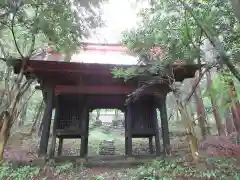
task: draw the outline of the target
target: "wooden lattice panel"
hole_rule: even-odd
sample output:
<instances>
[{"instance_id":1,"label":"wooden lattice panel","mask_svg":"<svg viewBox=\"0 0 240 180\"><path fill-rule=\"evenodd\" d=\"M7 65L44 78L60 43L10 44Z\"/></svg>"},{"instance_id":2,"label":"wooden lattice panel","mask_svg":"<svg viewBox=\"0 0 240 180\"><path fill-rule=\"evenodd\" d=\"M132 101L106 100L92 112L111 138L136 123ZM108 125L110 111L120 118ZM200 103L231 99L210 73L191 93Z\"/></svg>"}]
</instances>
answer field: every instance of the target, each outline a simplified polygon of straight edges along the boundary
<instances>
[{"instance_id":1,"label":"wooden lattice panel","mask_svg":"<svg viewBox=\"0 0 240 180\"><path fill-rule=\"evenodd\" d=\"M60 116L59 114L57 129L66 129L70 130L81 129L81 110L76 107L68 107L70 106L66 107L65 106L64 110L60 111Z\"/></svg>"},{"instance_id":2,"label":"wooden lattice panel","mask_svg":"<svg viewBox=\"0 0 240 180\"><path fill-rule=\"evenodd\" d=\"M84 121L86 120L83 115L84 104L78 96L72 96L74 95L68 96L67 95L61 96L61 94L58 98L56 108L56 113L58 113L56 116L57 125L56 126L56 130L58 135L65 135L63 136L72 135L76 135L80 136L84 132L83 125Z\"/></svg>"},{"instance_id":3,"label":"wooden lattice panel","mask_svg":"<svg viewBox=\"0 0 240 180\"><path fill-rule=\"evenodd\" d=\"M132 119L133 120L132 124L132 128L133 136L140 136L144 137L153 136L155 133L155 126L156 114L156 110L153 102L152 99L145 99L137 101L133 104Z\"/></svg>"}]
</instances>

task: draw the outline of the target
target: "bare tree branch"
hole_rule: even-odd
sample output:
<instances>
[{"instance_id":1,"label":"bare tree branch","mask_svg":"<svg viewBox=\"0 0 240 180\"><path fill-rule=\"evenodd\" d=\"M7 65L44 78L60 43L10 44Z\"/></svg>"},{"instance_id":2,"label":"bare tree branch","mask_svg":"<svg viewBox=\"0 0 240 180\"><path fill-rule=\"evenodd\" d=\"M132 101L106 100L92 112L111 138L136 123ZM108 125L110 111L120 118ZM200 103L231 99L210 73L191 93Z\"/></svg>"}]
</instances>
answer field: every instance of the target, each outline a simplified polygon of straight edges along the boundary
<instances>
[{"instance_id":1,"label":"bare tree branch","mask_svg":"<svg viewBox=\"0 0 240 180\"><path fill-rule=\"evenodd\" d=\"M7 62L7 59L5 58L0 58L0 60L5 61L3 62Z\"/></svg>"},{"instance_id":2,"label":"bare tree branch","mask_svg":"<svg viewBox=\"0 0 240 180\"><path fill-rule=\"evenodd\" d=\"M36 18L33 24L33 29L31 35L32 37L31 46L30 48L27 56L30 57L31 57L35 49L34 50L36 38L36 34L38 31L37 25L39 21L38 13L39 7L40 6L36 6L35 13L35 18Z\"/></svg>"},{"instance_id":3,"label":"bare tree branch","mask_svg":"<svg viewBox=\"0 0 240 180\"><path fill-rule=\"evenodd\" d=\"M3 45L0 41L0 45L1 53L2 53L4 58L1 58L2 60L6 58L7 57L7 53L6 53Z\"/></svg>"},{"instance_id":4,"label":"bare tree branch","mask_svg":"<svg viewBox=\"0 0 240 180\"><path fill-rule=\"evenodd\" d=\"M168 79L164 78L160 76L152 76L152 78L151 79L147 81L143 84L137 89L135 91L128 95L128 97L125 103L126 104L128 104L133 101L136 101L146 90L154 85L163 84L167 83Z\"/></svg>"},{"instance_id":5,"label":"bare tree branch","mask_svg":"<svg viewBox=\"0 0 240 180\"><path fill-rule=\"evenodd\" d=\"M11 97L10 93L9 82L11 74L11 70L10 67L7 67L5 74L5 93L7 93L7 102L10 102L10 97L11 99L10 95Z\"/></svg>"},{"instance_id":6,"label":"bare tree branch","mask_svg":"<svg viewBox=\"0 0 240 180\"><path fill-rule=\"evenodd\" d=\"M27 91L34 80L32 79L30 80L28 80L27 83L24 83L24 87L21 88L22 91L19 91L16 96L16 99L13 104L12 109L13 109L13 113L11 115L11 119L15 121L11 122L11 125L15 122L16 118L16 112L17 114L16 110L17 110L16 108L19 102L22 97L26 92Z\"/></svg>"},{"instance_id":7,"label":"bare tree branch","mask_svg":"<svg viewBox=\"0 0 240 180\"><path fill-rule=\"evenodd\" d=\"M14 43L19 54L20 54L21 58L24 58L23 54L21 52L17 42L16 37L14 30L14 23L16 15L19 9L19 7L16 7L11 21L11 28L10 29L13 37Z\"/></svg>"},{"instance_id":8,"label":"bare tree branch","mask_svg":"<svg viewBox=\"0 0 240 180\"><path fill-rule=\"evenodd\" d=\"M21 106L21 108L19 110L15 119L16 120L19 116L21 112L22 112L24 107L28 102L34 94L36 91L37 90L33 90L31 93ZM14 124L15 120L13 123L12 121L12 124Z\"/></svg>"},{"instance_id":9,"label":"bare tree branch","mask_svg":"<svg viewBox=\"0 0 240 180\"><path fill-rule=\"evenodd\" d=\"M191 98L196 90L196 89L205 73L206 73L212 68L216 66L216 64L211 64L213 65L209 65L204 68L202 72L201 70L201 74L200 72L199 75L196 77L194 78L197 78L196 82L195 80L193 85L191 91L185 100L187 102L189 102Z\"/></svg>"}]
</instances>

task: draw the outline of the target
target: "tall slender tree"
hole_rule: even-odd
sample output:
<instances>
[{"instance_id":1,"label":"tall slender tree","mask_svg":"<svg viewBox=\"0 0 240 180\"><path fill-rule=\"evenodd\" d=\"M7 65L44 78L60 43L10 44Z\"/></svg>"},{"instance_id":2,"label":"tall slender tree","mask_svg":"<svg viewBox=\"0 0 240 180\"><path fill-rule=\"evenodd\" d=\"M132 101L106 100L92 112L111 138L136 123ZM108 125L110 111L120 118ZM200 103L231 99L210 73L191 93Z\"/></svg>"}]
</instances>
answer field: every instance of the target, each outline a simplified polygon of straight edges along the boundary
<instances>
[{"instance_id":1,"label":"tall slender tree","mask_svg":"<svg viewBox=\"0 0 240 180\"><path fill-rule=\"evenodd\" d=\"M58 51L68 56L77 50L81 44L82 37L86 37L91 33L90 30L100 25L101 22L99 18L98 13L92 6L90 1L64 0L54 0L52 1L38 0L39 1L31 0L22 1L24 0L8 0L0 3L0 60L6 64L4 68L8 71L5 74L5 84L2 105L0 111L0 161L2 161L4 149L10 135L10 131L12 126L17 120L21 113L22 109L22 105L26 103L28 91L35 79L34 78L26 79L24 77L24 67L32 56L40 50L47 46L51 46ZM12 69L11 65L15 63L17 59L22 59L22 67L18 76L14 75ZM94 0L95 5L99 3L98 1Z\"/></svg>"},{"instance_id":2,"label":"tall slender tree","mask_svg":"<svg viewBox=\"0 0 240 180\"><path fill-rule=\"evenodd\" d=\"M127 31L123 34L122 43L139 56L140 63L148 65L147 68L141 67L124 70L122 69L114 71L115 77L123 77L127 79L137 76L147 76L146 84L130 95L137 98L141 92L144 92L144 88L150 87L162 83L162 76L170 75L164 69L175 63L179 64L179 59L184 64L191 64L195 62L203 59L201 45L206 38L210 42L217 53L216 62L207 63L205 67L200 70L200 74L196 81L188 98L183 101L178 101L178 105L182 118L187 125L185 126L189 136L190 145L193 157L195 158L196 150L195 140L197 139L195 135L191 117L188 113L187 104L191 98L205 73L212 67L217 65L222 68L226 66L236 78L240 81L240 75L234 63L238 63L239 50L240 28L238 20L235 15L230 1L197 1L192 0L188 1L178 0L162 0L155 3L152 8L148 8L142 9L139 15L141 20L136 28ZM161 49L160 53L152 55L152 51L157 47ZM158 77L150 75L161 72ZM176 92L174 85L172 91Z\"/></svg>"}]
</instances>

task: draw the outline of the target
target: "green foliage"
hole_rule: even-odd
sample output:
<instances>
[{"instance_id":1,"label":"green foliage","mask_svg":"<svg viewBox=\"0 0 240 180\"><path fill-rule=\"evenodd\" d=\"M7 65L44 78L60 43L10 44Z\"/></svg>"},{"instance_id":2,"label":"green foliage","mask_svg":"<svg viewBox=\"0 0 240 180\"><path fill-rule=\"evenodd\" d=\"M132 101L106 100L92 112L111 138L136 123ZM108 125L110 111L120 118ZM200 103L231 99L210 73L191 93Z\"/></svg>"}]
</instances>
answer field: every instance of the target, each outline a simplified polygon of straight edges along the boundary
<instances>
[{"instance_id":1,"label":"green foliage","mask_svg":"<svg viewBox=\"0 0 240 180\"><path fill-rule=\"evenodd\" d=\"M14 168L10 166L0 166L0 179L9 179L26 180L24 179L34 180L38 176L40 172L40 168L28 166L24 166L19 168Z\"/></svg>"},{"instance_id":2,"label":"green foliage","mask_svg":"<svg viewBox=\"0 0 240 180\"><path fill-rule=\"evenodd\" d=\"M0 166L0 179L19 180L24 180L26 179L33 180L37 179L42 180L48 179L49 174L50 175L53 176L57 179L59 179L60 176L70 172L74 169L74 165L71 163L66 163L62 164L53 164L51 165L47 164L48 168L54 171L54 174L51 174L43 171L45 170L41 167L34 166L30 166L26 165L27 166L22 166L15 168L10 165L4 165ZM77 167L82 170L83 169L80 165L80 167Z\"/></svg>"},{"instance_id":3,"label":"green foliage","mask_svg":"<svg viewBox=\"0 0 240 180\"><path fill-rule=\"evenodd\" d=\"M173 4L173 2L168 3L163 1L158 1L156 5L151 10L143 9L140 15L142 18L142 20L138 27L129 31L126 31L123 35L122 42L133 51L137 53L147 53L154 46L159 46L165 50L166 56L164 60L169 62L177 60L183 60L192 62L197 56L195 48L191 47L192 35L199 36L199 29L196 27L187 27L193 22L185 12L183 8L177 3ZM185 15L188 20L186 23L185 19Z\"/></svg>"},{"instance_id":4,"label":"green foliage","mask_svg":"<svg viewBox=\"0 0 240 180\"><path fill-rule=\"evenodd\" d=\"M11 103L7 101L9 94L14 94L16 90L26 89L24 88L14 87L24 85L25 78L16 78L12 70L11 66L15 61L13 60L28 58L41 53L43 54L47 47L51 47L55 50L65 55L65 60L69 60L70 56L79 49L82 39L89 36L92 30L94 30L97 26L101 25L101 20L98 15L98 11L94 11L91 4L95 5L95 9L100 10L96 8L98 6L100 1L96 0L83 2L84 1L70 0L55 0L51 1L37 0L29 0L19 1L9 0L9 1L0 1L0 54L1 66L0 71L1 75L1 97L3 100L1 106L1 114L4 110L2 107L8 107L7 103ZM35 109L36 101L41 101L41 97L40 94L35 100L33 98L28 109L28 118L33 121L33 116ZM31 91L35 87L30 87L25 96L22 96L18 103L23 103L15 107L21 106L31 93ZM8 91L14 91L14 93L10 92Z\"/></svg>"},{"instance_id":5,"label":"green foliage","mask_svg":"<svg viewBox=\"0 0 240 180\"><path fill-rule=\"evenodd\" d=\"M103 180L106 179L102 176L98 176L97 175L96 180Z\"/></svg>"},{"instance_id":6,"label":"green foliage","mask_svg":"<svg viewBox=\"0 0 240 180\"><path fill-rule=\"evenodd\" d=\"M133 68L126 68L128 69L124 68L114 68L112 72L112 75L117 78L122 78L126 81L133 78L136 74L135 72L136 68L132 67Z\"/></svg>"},{"instance_id":7,"label":"green foliage","mask_svg":"<svg viewBox=\"0 0 240 180\"><path fill-rule=\"evenodd\" d=\"M195 165L187 163L185 158L177 158L157 159L143 166L136 168L126 169L122 169L122 171L115 172L114 173L115 169L108 169L108 172L98 175L93 178L91 173L87 174L84 172L92 172L88 169L71 163L57 164L47 165L47 168L53 170L52 174L43 174L43 168L39 167L24 166L16 168L11 167L13 166L6 165L0 166L0 178L3 179L7 177L11 180L22 180L27 179L31 180L38 179L45 179L49 178L47 175L51 175L50 178L54 177L54 178L59 179L60 177L64 177L74 179L88 179L90 178L98 180L117 178L125 180L144 180L163 179L161 180L170 179L208 179L227 180L225 179L239 180L240 174L239 167L236 163L236 160L227 158L216 158L212 157L203 159L201 163ZM101 167L101 171L103 170Z\"/></svg>"},{"instance_id":8,"label":"green foliage","mask_svg":"<svg viewBox=\"0 0 240 180\"><path fill-rule=\"evenodd\" d=\"M219 72L212 77L212 84L211 88L204 90L203 95L203 97L208 98L212 97L213 98L216 100L218 108L220 112L225 112L226 109L231 107L235 102L236 100L240 100L240 85L238 81L235 81L235 79L231 72L227 71L221 71L223 72ZM238 96L236 98L238 99L233 99L233 101L229 101L229 92L228 94L229 88L229 84L232 84L230 83L234 83L237 93Z\"/></svg>"},{"instance_id":9,"label":"green foliage","mask_svg":"<svg viewBox=\"0 0 240 180\"><path fill-rule=\"evenodd\" d=\"M171 159L169 158L165 160L156 160L144 166L142 166L136 170L131 172L129 176L133 179L144 179L148 180L156 178L169 179L183 179L187 178L200 179L204 178L213 179L236 179L240 176L238 167L234 164L237 162L233 159L228 159L222 158L224 159L214 158L207 158L204 160L204 164L199 163L195 166L188 165L188 164L184 158L175 158ZM211 167L210 169L205 167ZM204 167L206 168L200 168Z\"/></svg>"},{"instance_id":10,"label":"green foliage","mask_svg":"<svg viewBox=\"0 0 240 180\"><path fill-rule=\"evenodd\" d=\"M28 103L27 113L26 122L25 120L24 124L28 124L33 122L36 114L37 114L38 109L42 100L43 99L42 94L40 91L36 91L29 100Z\"/></svg>"},{"instance_id":11,"label":"green foliage","mask_svg":"<svg viewBox=\"0 0 240 180\"><path fill-rule=\"evenodd\" d=\"M88 36L91 30L98 26L101 22L96 13L94 12L89 4L92 2L85 3L85 8L82 2L78 1L62 0L45 1L41 0L36 1L29 0L25 1L19 1L21 4L14 4L7 1L0 3L0 9L4 10L5 14L0 17L0 31L1 37L0 41L1 49L1 56L7 55L13 57L19 57L19 53L26 57L34 50L38 51L45 46L53 46L57 51L67 53L73 53L79 48L82 38Z\"/></svg>"},{"instance_id":12,"label":"green foliage","mask_svg":"<svg viewBox=\"0 0 240 180\"><path fill-rule=\"evenodd\" d=\"M220 37L222 43L226 52L232 60L237 60L239 55L239 49L240 27L238 22L233 12L230 1L199 1L197 2L193 0L186 1L168 0L161 1L157 0L152 8L145 8L141 10L139 14L140 20L137 27L124 32L122 38L122 43L135 53L140 57L145 56L147 58L140 58L139 61L154 66L158 64L165 66L179 60L183 60L186 64L195 62L198 60L204 61L201 47L204 41L209 38L206 34L205 30L214 37ZM161 47L164 51L158 55L153 57L150 52L153 47ZM118 71L116 76L130 76L128 70L124 71ZM191 11L186 9L185 5L190 6ZM204 29L200 28L199 21L204 27Z\"/></svg>"},{"instance_id":13,"label":"green foliage","mask_svg":"<svg viewBox=\"0 0 240 180\"><path fill-rule=\"evenodd\" d=\"M212 79L212 86L208 89L207 89L203 92L203 96L206 97L211 97L217 100L226 99L228 98L227 93L228 95L228 84L224 81L223 81L221 77L222 77L221 73L218 73L216 77L215 75ZM219 91L219 88L221 88L221 91Z\"/></svg>"}]
</instances>

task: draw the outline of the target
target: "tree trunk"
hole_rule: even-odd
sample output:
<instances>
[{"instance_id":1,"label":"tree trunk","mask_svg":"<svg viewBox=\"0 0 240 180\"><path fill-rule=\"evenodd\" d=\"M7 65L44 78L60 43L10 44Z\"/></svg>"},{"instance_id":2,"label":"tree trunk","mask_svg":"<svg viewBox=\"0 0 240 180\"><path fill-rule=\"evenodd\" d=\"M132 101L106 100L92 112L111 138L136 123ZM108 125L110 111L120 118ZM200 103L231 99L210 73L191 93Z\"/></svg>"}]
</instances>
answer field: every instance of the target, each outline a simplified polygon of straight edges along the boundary
<instances>
[{"instance_id":1,"label":"tree trunk","mask_svg":"<svg viewBox=\"0 0 240 180\"><path fill-rule=\"evenodd\" d=\"M205 111L202 99L200 98L198 94L201 94L199 93L199 89L197 86L195 93L194 92L194 96L196 103L197 114L199 119L199 121L198 119L200 130L201 128L201 134L203 139L207 139L206 138L207 133L205 124L206 124L205 121L206 123L205 116Z\"/></svg>"},{"instance_id":2,"label":"tree trunk","mask_svg":"<svg viewBox=\"0 0 240 180\"><path fill-rule=\"evenodd\" d=\"M38 136L41 136L41 134L43 127L43 121L41 121L38 131Z\"/></svg>"},{"instance_id":3,"label":"tree trunk","mask_svg":"<svg viewBox=\"0 0 240 180\"><path fill-rule=\"evenodd\" d=\"M0 164L3 160L4 156L4 150L10 135L10 116L8 112L7 112L3 115L3 119L1 120L2 122L0 132Z\"/></svg>"},{"instance_id":4,"label":"tree trunk","mask_svg":"<svg viewBox=\"0 0 240 180\"><path fill-rule=\"evenodd\" d=\"M237 95L235 86L233 80L231 80L231 82L229 84L229 94L231 101L232 99L233 104L231 108L233 120L233 123L235 127L237 134L237 142L240 142L240 104L237 98Z\"/></svg>"},{"instance_id":5,"label":"tree trunk","mask_svg":"<svg viewBox=\"0 0 240 180\"><path fill-rule=\"evenodd\" d=\"M198 141L196 137L197 136L192 135L194 134L189 133L187 136L187 138L191 152L192 157L195 162L198 161Z\"/></svg>"},{"instance_id":6,"label":"tree trunk","mask_svg":"<svg viewBox=\"0 0 240 180\"><path fill-rule=\"evenodd\" d=\"M219 112L217 106L216 98L210 93L210 98L212 106L214 118L215 118L216 125L218 130L218 134L221 135L226 135L225 130L223 126ZM207 79L207 88L210 92L211 90L212 84L211 73L209 72L206 73Z\"/></svg>"},{"instance_id":7,"label":"tree trunk","mask_svg":"<svg viewBox=\"0 0 240 180\"><path fill-rule=\"evenodd\" d=\"M235 128L239 135L240 135L240 105L238 99L237 101L237 96L235 87L233 83L233 81L230 85L229 90L229 94L231 99L233 103L233 104L231 108L232 113L233 121Z\"/></svg>"},{"instance_id":8,"label":"tree trunk","mask_svg":"<svg viewBox=\"0 0 240 180\"><path fill-rule=\"evenodd\" d=\"M233 121L232 115L230 109L229 109L225 112L227 112L226 121L225 120L226 125L226 129L227 135L229 135L233 133L234 131L235 133L235 127Z\"/></svg>"},{"instance_id":9,"label":"tree trunk","mask_svg":"<svg viewBox=\"0 0 240 180\"><path fill-rule=\"evenodd\" d=\"M37 110L36 113L35 117L34 115L34 120L33 124L29 133L29 135L32 135L35 131L36 133L37 126L39 123L37 122L39 122L41 118L41 114L43 109L42 108L44 103L43 99L40 104L39 104L35 110Z\"/></svg>"},{"instance_id":10,"label":"tree trunk","mask_svg":"<svg viewBox=\"0 0 240 180\"><path fill-rule=\"evenodd\" d=\"M19 121L18 126L20 126L24 125L24 123L26 119L27 113L28 103L25 103L23 106L23 111L21 112L21 116Z\"/></svg>"},{"instance_id":11,"label":"tree trunk","mask_svg":"<svg viewBox=\"0 0 240 180\"><path fill-rule=\"evenodd\" d=\"M232 75L230 73L229 75L229 70L223 70L222 73L222 81L223 81L225 86L228 87L227 92L227 98L224 98L224 100L223 104L225 104L232 103L233 99L231 97L234 93L231 91L234 90L235 88L234 86L232 90L232 87L230 86L234 85L234 83L232 79ZM224 114L225 120L226 118L225 124L226 122L226 128L227 134L230 134L236 131L234 121L235 116L234 115L232 112L235 111L232 109L232 105L230 107L225 109Z\"/></svg>"},{"instance_id":12,"label":"tree trunk","mask_svg":"<svg viewBox=\"0 0 240 180\"><path fill-rule=\"evenodd\" d=\"M38 123L37 128L38 126L37 130L38 128L38 133L37 131L38 136L42 136L41 135L43 124L42 118L45 107L45 106L44 99L41 105L41 109L40 114L37 121Z\"/></svg>"},{"instance_id":13,"label":"tree trunk","mask_svg":"<svg viewBox=\"0 0 240 180\"><path fill-rule=\"evenodd\" d=\"M43 109L40 113L39 117L38 118L36 127L37 131L37 135L40 136L41 136L41 132L42 128L41 130L42 126L42 121L43 113ZM41 107L44 108L44 106Z\"/></svg>"},{"instance_id":14,"label":"tree trunk","mask_svg":"<svg viewBox=\"0 0 240 180\"><path fill-rule=\"evenodd\" d=\"M181 121L182 119L185 128L187 132L187 140L189 144L189 146L191 153L192 157L195 162L198 161L199 158L198 153L198 140L195 133L194 128L194 123L191 117L189 112L188 111L187 106L180 102L176 102L178 103L178 107L181 117Z\"/></svg>"},{"instance_id":15,"label":"tree trunk","mask_svg":"<svg viewBox=\"0 0 240 180\"><path fill-rule=\"evenodd\" d=\"M7 141L7 135L6 134L8 133L4 132L0 132L0 164L3 162L4 158L4 151Z\"/></svg>"},{"instance_id":16,"label":"tree trunk","mask_svg":"<svg viewBox=\"0 0 240 180\"><path fill-rule=\"evenodd\" d=\"M114 119L117 120L118 120L118 114L119 116L118 109L115 109Z\"/></svg>"},{"instance_id":17,"label":"tree trunk","mask_svg":"<svg viewBox=\"0 0 240 180\"><path fill-rule=\"evenodd\" d=\"M8 88L8 101L6 102L6 106L7 108L2 110L0 113L0 161L3 161L3 155L4 149L9 138L12 125L13 125L18 118L21 112L22 108L22 99L29 88L33 81L33 79L23 82L22 77L24 76L21 74L22 76L19 75L16 82L10 89L10 92Z\"/></svg>"},{"instance_id":18,"label":"tree trunk","mask_svg":"<svg viewBox=\"0 0 240 180\"><path fill-rule=\"evenodd\" d=\"M100 119L99 120L100 116L100 111L102 110L98 109L96 110L97 114L96 117L96 121L99 121Z\"/></svg>"}]
</instances>

